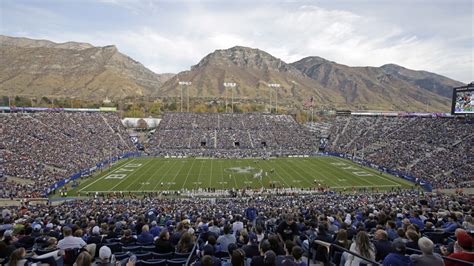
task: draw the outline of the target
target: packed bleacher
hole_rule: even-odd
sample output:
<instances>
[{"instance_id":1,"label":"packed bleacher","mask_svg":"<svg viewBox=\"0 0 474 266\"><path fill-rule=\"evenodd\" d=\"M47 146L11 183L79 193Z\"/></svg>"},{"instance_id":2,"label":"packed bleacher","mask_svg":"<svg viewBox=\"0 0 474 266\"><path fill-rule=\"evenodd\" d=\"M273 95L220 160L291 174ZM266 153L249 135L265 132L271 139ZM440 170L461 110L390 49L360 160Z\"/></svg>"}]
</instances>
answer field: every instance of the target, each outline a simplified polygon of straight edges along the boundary
<instances>
[{"instance_id":1,"label":"packed bleacher","mask_svg":"<svg viewBox=\"0 0 474 266\"><path fill-rule=\"evenodd\" d=\"M17 178L20 182L9 181L0 183L0 197L40 197L48 186L81 170L91 168L103 160L118 156L134 149L117 114L113 113L71 112L37 112L33 113L20 113L0 114L0 155L1 160L0 173L5 176Z\"/></svg>"},{"instance_id":2,"label":"packed bleacher","mask_svg":"<svg viewBox=\"0 0 474 266\"><path fill-rule=\"evenodd\" d=\"M228 157L256 157L265 154L277 155L302 154L309 154L317 150L317 136L299 124L290 115L277 115L258 113L245 113L241 114L225 113L165 113L155 133L150 138L148 150L151 154L159 156L187 155L196 156Z\"/></svg>"},{"instance_id":3,"label":"packed bleacher","mask_svg":"<svg viewBox=\"0 0 474 266\"><path fill-rule=\"evenodd\" d=\"M63 203L56 206L41 205L4 208L0 218L0 260L8 260L15 265L19 261L41 262L50 264L59 263L86 265L120 265L185 265L187 260L195 265L306 265L317 261L333 265L358 265L362 263L378 262L387 265L428 265L422 262L431 261L432 265L464 265L447 259L452 257L474 263L473 243L474 221L472 215L472 199L463 195L421 194L414 190L399 190L392 192L365 194L360 193L344 194L327 193L304 196L290 195L247 197L243 194L233 198L218 198L184 199L170 198L160 199L152 195L138 199L115 197L90 199ZM336 252L330 252L336 246Z\"/></svg>"},{"instance_id":4,"label":"packed bleacher","mask_svg":"<svg viewBox=\"0 0 474 266\"><path fill-rule=\"evenodd\" d=\"M354 155L361 159L390 169L399 171L429 182L436 188L473 187L474 167L474 125L471 120L462 118L401 117L367 116L338 116L330 129L330 143L328 149L332 151Z\"/></svg>"}]
</instances>

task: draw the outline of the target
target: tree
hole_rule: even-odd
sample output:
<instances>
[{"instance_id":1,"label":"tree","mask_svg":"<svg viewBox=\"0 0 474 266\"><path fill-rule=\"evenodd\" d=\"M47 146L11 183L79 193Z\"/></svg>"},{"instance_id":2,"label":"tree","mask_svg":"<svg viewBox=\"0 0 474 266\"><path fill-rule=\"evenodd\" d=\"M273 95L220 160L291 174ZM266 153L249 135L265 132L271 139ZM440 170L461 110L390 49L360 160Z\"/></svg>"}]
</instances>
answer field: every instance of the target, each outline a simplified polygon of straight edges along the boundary
<instances>
[{"instance_id":1,"label":"tree","mask_svg":"<svg viewBox=\"0 0 474 266\"><path fill-rule=\"evenodd\" d=\"M149 113L152 114L156 115L160 115L162 111L161 112L162 104L160 101L155 101L151 106L149 109Z\"/></svg>"},{"instance_id":2,"label":"tree","mask_svg":"<svg viewBox=\"0 0 474 266\"><path fill-rule=\"evenodd\" d=\"M296 121L300 123L305 123L307 120L307 113L303 111L299 110L301 111L297 111L296 116Z\"/></svg>"},{"instance_id":3,"label":"tree","mask_svg":"<svg viewBox=\"0 0 474 266\"><path fill-rule=\"evenodd\" d=\"M202 113L207 112L208 109L206 105L201 103L202 104L196 104L193 109L193 113L194 112Z\"/></svg>"}]
</instances>

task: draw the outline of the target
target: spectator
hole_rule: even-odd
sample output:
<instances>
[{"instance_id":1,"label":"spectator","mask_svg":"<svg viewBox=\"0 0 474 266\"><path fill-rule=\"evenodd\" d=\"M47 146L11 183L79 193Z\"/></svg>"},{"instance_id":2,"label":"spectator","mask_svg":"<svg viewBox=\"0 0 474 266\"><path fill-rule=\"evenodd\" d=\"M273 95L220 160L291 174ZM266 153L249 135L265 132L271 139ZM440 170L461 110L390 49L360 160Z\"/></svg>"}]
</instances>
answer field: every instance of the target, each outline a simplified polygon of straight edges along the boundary
<instances>
[{"instance_id":1,"label":"spectator","mask_svg":"<svg viewBox=\"0 0 474 266\"><path fill-rule=\"evenodd\" d=\"M92 266L92 257L88 252L84 251L78 255L78 256L74 264L74 265L79 266Z\"/></svg>"},{"instance_id":2,"label":"spectator","mask_svg":"<svg viewBox=\"0 0 474 266\"><path fill-rule=\"evenodd\" d=\"M110 248L106 246L102 246L99 250L99 256L96 260L94 264L96 266L114 266L115 264L115 257L113 256Z\"/></svg>"},{"instance_id":3,"label":"spectator","mask_svg":"<svg viewBox=\"0 0 474 266\"><path fill-rule=\"evenodd\" d=\"M130 229L125 229L123 233L124 233L121 239L120 240L121 243L126 246L133 245L137 242L136 238L133 237Z\"/></svg>"},{"instance_id":4,"label":"spectator","mask_svg":"<svg viewBox=\"0 0 474 266\"><path fill-rule=\"evenodd\" d=\"M217 239L217 244L219 244L222 250L226 250L228 249L228 245L232 243L236 243L236 239L234 235L232 234L231 233L231 227L230 225L226 225L224 228L224 235L219 236Z\"/></svg>"},{"instance_id":5,"label":"spectator","mask_svg":"<svg viewBox=\"0 0 474 266\"><path fill-rule=\"evenodd\" d=\"M383 261L386 256L390 253L392 247L392 243L388 240L388 236L386 232L380 229L375 232L374 240L375 240L374 244L376 252L375 260L378 261Z\"/></svg>"},{"instance_id":6,"label":"spectator","mask_svg":"<svg viewBox=\"0 0 474 266\"><path fill-rule=\"evenodd\" d=\"M176 252L181 253L187 253L191 252L194 245L193 236L191 233L185 232L181 237L176 247Z\"/></svg>"},{"instance_id":7,"label":"spectator","mask_svg":"<svg viewBox=\"0 0 474 266\"><path fill-rule=\"evenodd\" d=\"M278 226L276 231L281 242L286 242L284 241L289 240L294 241L295 238L298 234L298 229L296 224L292 215L288 214L287 214L285 218Z\"/></svg>"},{"instance_id":8,"label":"spectator","mask_svg":"<svg viewBox=\"0 0 474 266\"><path fill-rule=\"evenodd\" d=\"M356 237L356 241L351 244L350 251L354 252L363 257L370 260L375 260L375 249L372 243L370 242L368 234L364 231L360 231ZM345 266L357 266L361 263L367 262L360 258L345 252L346 261L345 259Z\"/></svg>"},{"instance_id":9,"label":"spectator","mask_svg":"<svg viewBox=\"0 0 474 266\"><path fill-rule=\"evenodd\" d=\"M409 256L405 256L406 247L404 242L400 239L396 239L392 244L392 252L388 254L386 258L383 261L383 265L386 266L409 266L414 264Z\"/></svg>"},{"instance_id":10,"label":"spectator","mask_svg":"<svg viewBox=\"0 0 474 266\"><path fill-rule=\"evenodd\" d=\"M157 240L155 242L155 251L158 253L165 253L174 252L175 249L170 240L170 235L168 231L166 230L162 230L164 231L161 231L159 236Z\"/></svg>"},{"instance_id":11,"label":"spectator","mask_svg":"<svg viewBox=\"0 0 474 266\"><path fill-rule=\"evenodd\" d=\"M149 226L147 225L143 225L141 232L141 233L137 238L137 242L141 244L142 245L148 245L153 243L154 242L154 238L152 234L149 231Z\"/></svg>"},{"instance_id":12,"label":"spectator","mask_svg":"<svg viewBox=\"0 0 474 266\"><path fill-rule=\"evenodd\" d=\"M454 246L454 252L447 257L451 258L458 259L469 262L474 263L474 253L473 246L474 242L472 237L463 229L458 229L456 232L456 236L457 240ZM450 261L445 259L446 266L453 266L464 265L463 263L459 263Z\"/></svg>"},{"instance_id":13,"label":"spectator","mask_svg":"<svg viewBox=\"0 0 474 266\"><path fill-rule=\"evenodd\" d=\"M25 248L21 247L22 248L15 249L11 254L8 261L8 265L11 266L24 266L27 260L25 259L26 253L26 252Z\"/></svg>"},{"instance_id":14,"label":"spectator","mask_svg":"<svg viewBox=\"0 0 474 266\"><path fill-rule=\"evenodd\" d=\"M231 260L232 266L244 266L245 262L245 256L246 256L245 252L241 249L235 249L232 253Z\"/></svg>"},{"instance_id":15,"label":"spectator","mask_svg":"<svg viewBox=\"0 0 474 266\"><path fill-rule=\"evenodd\" d=\"M422 251L422 255L414 254L410 256L415 266L443 266L444 264L442 257L438 254L434 253L434 245L432 241L428 238L426 237L421 237L418 241L418 245L421 251Z\"/></svg>"}]
</instances>

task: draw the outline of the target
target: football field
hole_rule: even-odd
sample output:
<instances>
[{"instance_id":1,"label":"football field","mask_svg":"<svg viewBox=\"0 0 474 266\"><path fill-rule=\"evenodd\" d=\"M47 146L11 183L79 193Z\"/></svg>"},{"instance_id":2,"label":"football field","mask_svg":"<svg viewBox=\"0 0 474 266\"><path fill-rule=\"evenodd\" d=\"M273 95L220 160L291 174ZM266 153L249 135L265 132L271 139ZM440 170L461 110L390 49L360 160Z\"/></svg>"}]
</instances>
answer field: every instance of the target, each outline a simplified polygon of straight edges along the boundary
<instances>
[{"instance_id":1,"label":"football field","mask_svg":"<svg viewBox=\"0 0 474 266\"><path fill-rule=\"evenodd\" d=\"M367 167L363 167L348 160L335 157L281 158L274 158L266 160L258 159L221 159L199 158L144 158L127 159L119 162L91 178L86 179L72 191L72 195L99 192L132 192L137 193L167 190L176 190L206 188L224 189L248 187L252 188L271 187L294 187L301 188L316 187L320 184L338 190L364 187L369 188L389 189L395 187L409 187L411 183L400 178L386 174Z\"/></svg>"}]
</instances>

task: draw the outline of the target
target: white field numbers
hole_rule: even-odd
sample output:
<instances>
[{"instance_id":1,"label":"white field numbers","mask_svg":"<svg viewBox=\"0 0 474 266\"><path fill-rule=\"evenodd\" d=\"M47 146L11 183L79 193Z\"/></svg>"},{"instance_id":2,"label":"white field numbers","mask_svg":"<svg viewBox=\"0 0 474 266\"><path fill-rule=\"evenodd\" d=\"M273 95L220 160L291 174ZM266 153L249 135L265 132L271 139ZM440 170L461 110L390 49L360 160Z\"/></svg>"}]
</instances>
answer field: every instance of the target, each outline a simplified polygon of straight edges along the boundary
<instances>
[{"instance_id":1,"label":"white field numbers","mask_svg":"<svg viewBox=\"0 0 474 266\"><path fill-rule=\"evenodd\" d=\"M138 168L142 166L142 164L138 163L129 163L118 169L111 174L107 175L104 179L120 179L118 180L125 178L129 173L134 171Z\"/></svg>"}]
</instances>

